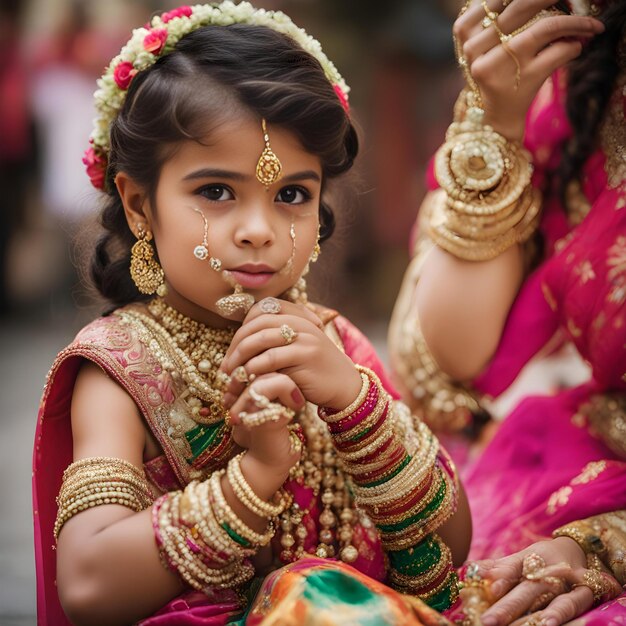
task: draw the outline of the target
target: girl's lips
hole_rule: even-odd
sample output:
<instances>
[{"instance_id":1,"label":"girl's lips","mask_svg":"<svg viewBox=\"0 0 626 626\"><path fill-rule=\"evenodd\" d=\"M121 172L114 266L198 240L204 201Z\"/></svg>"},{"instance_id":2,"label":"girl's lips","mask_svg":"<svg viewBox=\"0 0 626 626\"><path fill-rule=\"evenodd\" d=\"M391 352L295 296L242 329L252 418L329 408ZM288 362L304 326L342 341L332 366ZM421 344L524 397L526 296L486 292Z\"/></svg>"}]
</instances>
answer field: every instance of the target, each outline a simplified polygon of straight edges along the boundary
<instances>
[{"instance_id":1,"label":"girl's lips","mask_svg":"<svg viewBox=\"0 0 626 626\"><path fill-rule=\"evenodd\" d=\"M243 287L254 288L259 288L264 286L271 280L275 273L273 272L258 272L254 273L236 270L230 270L229 273L235 281Z\"/></svg>"}]
</instances>

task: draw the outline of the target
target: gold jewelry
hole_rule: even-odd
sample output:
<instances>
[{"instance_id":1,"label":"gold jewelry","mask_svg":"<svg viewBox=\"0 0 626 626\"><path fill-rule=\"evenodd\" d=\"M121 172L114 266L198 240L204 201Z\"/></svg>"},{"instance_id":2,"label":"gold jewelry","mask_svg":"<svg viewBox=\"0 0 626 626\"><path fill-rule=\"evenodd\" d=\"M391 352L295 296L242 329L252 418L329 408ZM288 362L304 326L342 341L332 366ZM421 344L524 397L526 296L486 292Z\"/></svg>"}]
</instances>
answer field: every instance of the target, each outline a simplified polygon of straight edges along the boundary
<instances>
[{"instance_id":1,"label":"gold jewelry","mask_svg":"<svg viewBox=\"0 0 626 626\"><path fill-rule=\"evenodd\" d=\"M280 333L284 341L285 345L289 345L294 342L298 335L296 331L286 324L283 324L280 328Z\"/></svg>"},{"instance_id":2,"label":"gold jewelry","mask_svg":"<svg viewBox=\"0 0 626 626\"><path fill-rule=\"evenodd\" d=\"M262 312L266 314L279 314L282 308L279 300L273 297L266 297L259 302L259 307Z\"/></svg>"},{"instance_id":3,"label":"gold jewelry","mask_svg":"<svg viewBox=\"0 0 626 626\"><path fill-rule=\"evenodd\" d=\"M229 461L227 468L227 476L230 483L235 494L242 504L258 517L273 518L278 516L290 505L291 499L288 493L282 489L277 493L278 501L275 505L259 498L247 481L241 469L241 459L245 453L241 453Z\"/></svg>"},{"instance_id":4,"label":"gold jewelry","mask_svg":"<svg viewBox=\"0 0 626 626\"><path fill-rule=\"evenodd\" d=\"M155 293L162 296L165 295L164 272L162 268L154 257L154 250L151 244L149 243L152 239L152 234L149 230L145 231L143 225L138 225L137 241L133 246L131 250L130 265L130 271L131 277L137 288L142 294L151 295Z\"/></svg>"},{"instance_id":5,"label":"gold jewelry","mask_svg":"<svg viewBox=\"0 0 626 626\"><path fill-rule=\"evenodd\" d=\"M290 420L296 415L293 410L278 403L270 401L266 396L256 391L251 385L248 389L250 396L259 410L253 414L242 410L239 414L239 418L243 424L249 427L259 426L268 422L278 422L281 418L286 417Z\"/></svg>"},{"instance_id":6,"label":"gold jewelry","mask_svg":"<svg viewBox=\"0 0 626 626\"><path fill-rule=\"evenodd\" d=\"M233 294L219 299L216 303L216 305L220 312L225 317L229 317L241 311L246 315L254 303L254 296L243 291L243 287L239 284L235 282Z\"/></svg>"},{"instance_id":7,"label":"gold jewelry","mask_svg":"<svg viewBox=\"0 0 626 626\"><path fill-rule=\"evenodd\" d=\"M521 146L510 142L483 123L484 111L475 107L468 109L465 121L453 123L448 130L446 142L437 153L435 161L436 178L447 195L438 197L438 203L434 204L428 225L428 232L432 240L443 249L460 258L472 261L488 260L494 258L513 245L525 242L537 229L541 202L540 193L530 184L533 170L529 153Z\"/></svg>"},{"instance_id":8,"label":"gold jewelry","mask_svg":"<svg viewBox=\"0 0 626 626\"><path fill-rule=\"evenodd\" d=\"M270 140L265 119L262 119L262 128L265 147L258 161L256 169L256 179L269 190L269 187L276 182L282 177L282 166L279 159L272 150L270 144Z\"/></svg>"},{"instance_id":9,"label":"gold jewelry","mask_svg":"<svg viewBox=\"0 0 626 626\"><path fill-rule=\"evenodd\" d=\"M522 577L526 579L535 574L546 567L546 561L539 555L535 553L531 553L524 557L522 567Z\"/></svg>"},{"instance_id":10,"label":"gold jewelry","mask_svg":"<svg viewBox=\"0 0 626 626\"><path fill-rule=\"evenodd\" d=\"M320 240L320 226L318 223L317 235L316 242L310 258L310 262L314 263L318 260L321 253Z\"/></svg>"},{"instance_id":11,"label":"gold jewelry","mask_svg":"<svg viewBox=\"0 0 626 626\"><path fill-rule=\"evenodd\" d=\"M238 517L229 505L223 493L221 485L221 480L227 470L220 470L214 472L208 480L213 507L216 517L221 525L226 524L234 532L241 537L251 545L264 546L268 544L273 536L275 531L274 527L270 522L264 534L257 533Z\"/></svg>"},{"instance_id":12,"label":"gold jewelry","mask_svg":"<svg viewBox=\"0 0 626 626\"><path fill-rule=\"evenodd\" d=\"M154 500L154 495L143 471L124 459L105 457L91 457L74 462L64 471L62 486L57 498L58 510L54 528L55 540L64 524L75 515L89 508L109 504L118 504L138 512L151 506Z\"/></svg>"},{"instance_id":13,"label":"gold jewelry","mask_svg":"<svg viewBox=\"0 0 626 626\"><path fill-rule=\"evenodd\" d=\"M196 258L201 261L205 260L209 257L208 240L208 220L202 211L196 207L192 209L199 214L204 221L203 243L195 247L193 253ZM214 271L220 271L222 265L222 261L212 256L209 260L210 266Z\"/></svg>"},{"instance_id":14,"label":"gold jewelry","mask_svg":"<svg viewBox=\"0 0 626 626\"><path fill-rule=\"evenodd\" d=\"M270 400L264 395L256 391L253 386L249 386L248 392L250 396L254 402L257 408L262 409L268 408L272 404Z\"/></svg>"},{"instance_id":15,"label":"gold jewelry","mask_svg":"<svg viewBox=\"0 0 626 626\"><path fill-rule=\"evenodd\" d=\"M292 219L289 232L292 243L292 248L290 257L284 267L280 269L279 273L282 275L288 275L292 273L296 252L296 235L294 219Z\"/></svg>"},{"instance_id":16,"label":"gold jewelry","mask_svg":"<svg viewBox=\"0 0 626 626\"><path fill-rule=\"evenodd\" d=\"M486 15L482 22L483 29L489 28L494 21L499 17L499 13L491 10L487 4L486 0L482 0L481 3Z\"/></svg>"},{"instance_id":17,"label":"gold jewelry","mask_svg":"<svg viewBox=\"0 0 626 626\"><path fill-rule=\"evenodd\" d=\"M586 569L584 573L582 582L573 584L572 588L584 586L588 587L593 592L594 603L598 602L606 595L613 591L613 587L604 574L595 570Z\"/></svg>"},{"instance_id":18,"label":"gold jewelry","mask_svg":"<svg viewBox=\"0 0 626 626\"><path fill-rule=\"evenodd\" d=\"M533 602L529 608L530 613L540 610L546 607L556 596L556 594L552 592L544 592L537 597Z\"/></svg>"},{"instance_id":19,"label":"gold jewelry","mask_svg":"<svg viewBox=\"0 0 626 626\"><path fill-rule=\"evenodd\" d=\"M232 378L238 382L242 383L247 384L251 382L247 372L244 365L236 367L232 374Z\"/></svg>"}]
</instances>

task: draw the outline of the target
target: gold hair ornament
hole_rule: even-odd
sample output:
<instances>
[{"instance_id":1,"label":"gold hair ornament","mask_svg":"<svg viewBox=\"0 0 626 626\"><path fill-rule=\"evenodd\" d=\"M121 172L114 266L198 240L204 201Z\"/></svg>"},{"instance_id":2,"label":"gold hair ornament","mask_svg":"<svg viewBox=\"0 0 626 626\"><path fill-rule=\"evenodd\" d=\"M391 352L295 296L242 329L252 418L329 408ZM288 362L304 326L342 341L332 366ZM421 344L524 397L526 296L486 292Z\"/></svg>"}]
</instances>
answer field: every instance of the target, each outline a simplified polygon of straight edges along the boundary
<instances>
[{"instance_id":1,"label":"gold hair ornament","mask_svg":"<svg viewBox=\"0 0 626 626\"><path fill-rule=\"evenodd\" d=\"M262 128L265 147L258 161L256 169L256 179L269 190L270 186L278 181L282 176L282 164L271 148L269 134L268 135L266 120L262 118Z\"/></svg>"}]
</instances>

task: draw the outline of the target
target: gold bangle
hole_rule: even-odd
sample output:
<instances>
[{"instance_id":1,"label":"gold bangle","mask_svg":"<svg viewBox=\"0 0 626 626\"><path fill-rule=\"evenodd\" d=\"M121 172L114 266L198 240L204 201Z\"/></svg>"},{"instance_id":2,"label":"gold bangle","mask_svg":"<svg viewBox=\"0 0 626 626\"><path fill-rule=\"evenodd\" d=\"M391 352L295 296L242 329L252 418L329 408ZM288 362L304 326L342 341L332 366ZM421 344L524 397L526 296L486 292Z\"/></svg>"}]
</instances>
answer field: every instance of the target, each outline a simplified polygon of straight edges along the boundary
<instances>
[{"instance_id":1,"label":"gold bangle","mask_svg":"<svg viewBox=\"0 0 626 626\"><path fill-rule=\"evenodd\" d=\"M242 504L258 517L273 518L277 517L291 504L291 499L286 491L281 489L277 494L280 500L275 504L263 501L253 490L245 478L241 469L241 459L245 453L241 453L229 461L227 468L227 476L235 494Z\"/></svg>"},{"instance_id":2,"label":"gold bangle","mask_svg":"<svg viewBox=\"0 0 626 626\"><path fill-rule=\"evenodd\" d=\"M62 485L57 500L58 510L53 532L56 540L65 523L75 515L89 508L104 505L115 504L127 507L136 512L149 508L154 500L154 494L143 472L131 463L122 459L107 457L92 457L74 462L64 472Z\"/></svg>"}]
</instances>

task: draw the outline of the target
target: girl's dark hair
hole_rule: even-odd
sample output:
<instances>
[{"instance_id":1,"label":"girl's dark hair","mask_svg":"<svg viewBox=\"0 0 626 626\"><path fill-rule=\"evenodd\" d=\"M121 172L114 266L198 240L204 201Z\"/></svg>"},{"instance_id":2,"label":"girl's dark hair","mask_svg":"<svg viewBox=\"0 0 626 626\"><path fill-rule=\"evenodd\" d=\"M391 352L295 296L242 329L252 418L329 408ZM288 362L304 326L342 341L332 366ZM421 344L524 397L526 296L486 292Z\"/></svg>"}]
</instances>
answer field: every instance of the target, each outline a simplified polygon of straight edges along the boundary
<instances>
[{"instance_id":1,"label":"girl's dark hair","mask_svg":"<svg viewBox=\"0 0 626 626\"><path fill-rule=\"evenodd\" d=\"M557 190L565 207L568 187L571 181L580 179L585 162L597 148L600 127L609 107L619 71L626 68L620 68L620 51L626 28L626 2L617 1L607 6L600 18L607 28L603 33L597 36L588 44L580 57L572 63L569 69L568 89L566 107L573 133L565 145L559 169L556 173Z\"/></svg>"},{"instance_id":2,"label":"girl's dark hair","mask_svg":"<svg viewBox=\"0 0 626 626\"><path fill-rule=\"evenodd\" d=\"M202 140L210 131L212 121L218 122L237 109L250 112L294 133L305 149L321 158L323 182L341 175L352 167L358 151L357 133L319 62L288 37L265 27L236 24L229 26L206 26L182 38L172 53L165 56L133 79L122 109L111 128L111 148L107 173L108 196L101 217L104 233L97 244L91 267L91 276L99 292L116 306L143 299L129 275L130 250L136 239L127 224L121 199L114 184L115 175L122 170L144 188L148 197L154 199L161 169L180 141L186 139ZM320 240L328 239L335 225L333 211L323 200L320 205Z\"/></svg>"}]
</instances>

